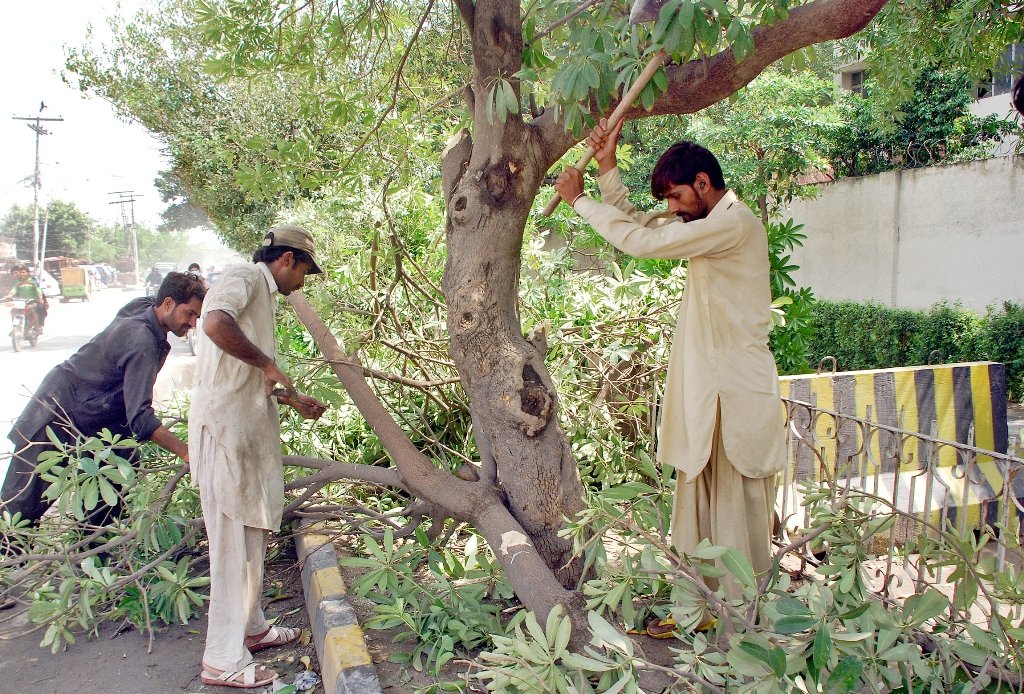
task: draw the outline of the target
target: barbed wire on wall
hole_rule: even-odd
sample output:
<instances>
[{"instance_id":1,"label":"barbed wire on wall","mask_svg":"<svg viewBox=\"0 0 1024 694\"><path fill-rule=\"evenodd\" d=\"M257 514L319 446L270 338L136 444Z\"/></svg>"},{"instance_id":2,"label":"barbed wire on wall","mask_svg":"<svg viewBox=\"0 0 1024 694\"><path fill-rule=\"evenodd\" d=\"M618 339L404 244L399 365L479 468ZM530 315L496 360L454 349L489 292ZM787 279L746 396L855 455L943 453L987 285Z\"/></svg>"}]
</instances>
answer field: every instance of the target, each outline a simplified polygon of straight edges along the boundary
<instances>
[{"instance_id":1,"label":"barbed wire on wall","mask_svg":"<svg viewBox=\"0 0 1024 694\"><path fill-rule=\"evenodd\" d=\"M1024 140L1018 134L1006 134L1002 137L992 137L979 140L976 134L916 141L900 146L875 146L852 152L850 156L839 155L834 162L845 167L847 171L838 171L841 175L852 176L868 175L890 170L919 168L1024 154Z\"/></svg>"}]
</instances>

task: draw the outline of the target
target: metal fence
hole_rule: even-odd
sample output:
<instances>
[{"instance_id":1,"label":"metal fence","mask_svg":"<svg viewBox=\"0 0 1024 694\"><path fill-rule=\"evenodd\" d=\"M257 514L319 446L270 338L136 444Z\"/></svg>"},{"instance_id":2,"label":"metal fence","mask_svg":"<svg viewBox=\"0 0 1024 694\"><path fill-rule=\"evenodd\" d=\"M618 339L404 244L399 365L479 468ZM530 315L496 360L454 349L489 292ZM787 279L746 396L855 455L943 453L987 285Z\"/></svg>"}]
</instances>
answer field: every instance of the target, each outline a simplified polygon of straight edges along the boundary
<instances>
[{"instance_id":1,"label":"metal fence","mask_svg":"<svg viewBox=\"0 0 1024 694\"><path fill-rule=\"evenodd\" d=\"M954 529L961 534L989 529L996 546L987 550L997 572L1003 570L1008 560L1019 561L1015 551L1024 505L1024 459L1012 455L981 449L969 444L960 443L871 421L870 409L864 419L824 409L803 401L784 398L790 463L780 486L780 502L783 524L793 535L810 526L807 509L802 506L797 481L814 479L836 496L855 490L876 498L902 513L885 534L874 543L876 584L886 594L896 575L897 582L910 579L915 589L943 580L931 569L926 571L921 561L906 548L919 546L924 538L938 539L940 529ZM809 551L804 558L813 562Z\"/></svg>"}]
</instances>

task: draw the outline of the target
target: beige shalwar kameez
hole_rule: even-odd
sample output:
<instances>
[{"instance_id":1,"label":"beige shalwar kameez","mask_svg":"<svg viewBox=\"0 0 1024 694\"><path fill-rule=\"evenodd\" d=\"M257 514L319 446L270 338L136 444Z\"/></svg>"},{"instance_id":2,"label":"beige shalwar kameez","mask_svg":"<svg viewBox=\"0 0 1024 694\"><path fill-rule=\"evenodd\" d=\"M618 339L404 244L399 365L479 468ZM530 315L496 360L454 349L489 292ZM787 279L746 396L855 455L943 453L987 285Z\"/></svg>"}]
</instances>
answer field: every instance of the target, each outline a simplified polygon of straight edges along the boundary
<instances>
[{"instance_id":1,"label":"beige shalwar kameez","mask_svg":"<svg viewBox=\"0 0 1024 694\"><path fill-rule=\"evenodd\" d=\"M770 532L775 476L785 465L784 427L776 367L767 343L771 325L768 245L765 229L756 216L729 190L705 218L685 223L673 214L639 212L628 202L628 192L615 169L598 178L603 204L584 195L574 207L605 239L621 250L637 257L689 259L686 286L670 355L659 431L658 460L678 470L672 535L673 545L681 552L690 552L703 537L715 544L735 547L748 556L756 572L768 570L771 560ZM728 594L736 597L736 588L726 584Z\"/></svg>"},{"instance_id":2,"label":"beige shalwar kameez","mask_svg":"<svg viewBox=\"0 0 1024 694\"><path fill-rule=\"evenodd\" d=\"M269 626L260 606L267 533L279 530L283 508L283 481L277 400L265 395L263 372L220 350L201 329L189 422L189 452L193 477L198 482L210 546L211 568L211 594L204 664L217 670L237 671L254 659L244 644L244 637L264 632ZM229 267L210 288L203 305L203 317L213 311L224 311L235 319L243 333L265 354L276 359L274 305L278 287L268 267L262 263Z\"/></svg>"}]
</instances>

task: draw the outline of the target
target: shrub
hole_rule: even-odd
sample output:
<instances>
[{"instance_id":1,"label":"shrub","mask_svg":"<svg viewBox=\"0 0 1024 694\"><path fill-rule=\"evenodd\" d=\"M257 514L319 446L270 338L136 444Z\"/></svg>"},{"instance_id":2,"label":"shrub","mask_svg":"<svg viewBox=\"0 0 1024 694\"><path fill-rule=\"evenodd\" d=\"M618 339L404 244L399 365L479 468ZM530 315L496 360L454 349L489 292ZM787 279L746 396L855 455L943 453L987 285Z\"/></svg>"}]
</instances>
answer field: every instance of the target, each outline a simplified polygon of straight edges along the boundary
<instances>
[{"instance_id":1,"label":"shrub","mask_svg":"<svg viewBox=\"0 0 1024 694\"><path fill-rule=\"evenodd\" d=\"M1005 364L1011 399L1024 398L1024 306L1006 301L1000 307L990 306L983 317L957 304L940 303L925 311L886 307L876 303L835 302L818 299L812 306L811 322L813 329L809 350L812 363L820 362L826 355L835 357L838 370L857 370L919 365L932 363L992 360Z\"/></svg>"}]
</instances>

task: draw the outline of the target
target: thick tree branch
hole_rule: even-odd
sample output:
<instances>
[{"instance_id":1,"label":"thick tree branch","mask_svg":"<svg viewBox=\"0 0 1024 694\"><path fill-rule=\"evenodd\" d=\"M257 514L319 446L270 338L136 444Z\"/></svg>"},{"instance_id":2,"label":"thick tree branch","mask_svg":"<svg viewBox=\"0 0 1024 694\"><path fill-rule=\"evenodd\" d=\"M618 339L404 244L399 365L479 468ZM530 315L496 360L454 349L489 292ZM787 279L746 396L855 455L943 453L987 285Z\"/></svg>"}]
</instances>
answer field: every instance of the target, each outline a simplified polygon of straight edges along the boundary
<instances>
[{"instance_id":1,"label":"thick tree branch","mask_svg":"<svg viewBox=\"0 0 1024 694\"><path fill-rule=\"evenodd\" d=\"M340 480L348 480L368 482L382 486L395 487L405 490L395 470L391 469L362 464L345 463L338 461L328 461L300 456L287 455L283 457L283 464L310 468L312 462L328 463L324 466L318 465L320 472L300 478L289 483L284 487L288 491L305 487L309 485Z\"/></svg>"},{"instance_id":2,"label":"thick tree branch","mask_svg":"<svg viewBox=\"0 0 1024 694\"><path fill-rule=\"evenodd\" d=\"M825 41L845 38L864 28L889 0L817 0L791 10L788 18L773 25L758 27L753 32L755 51L741 63L737 64L730 47L711 57L665 68L670 86L649 112L636 106L627 111L624 119L629 120L669 114L694 113L725 99L750 82L772 63L801 48ZM563 123L555 121L553 110L549 110L534 122L546 143L545 151L549 159L548 168L578 141L571 133L565 133ZM611 103L608 113L614 109L616 102Z\"/></svg>"},{"instance_id":3,"label":"thick tree branch","mask_svg":"<svg viewBox=\"0 0 1024 694\"><path fill-rule=\"evenodd\" d=\"M581 594L563 588L521 526L503 503L496 489L485 481L466 481L437 468L415 447L375 395L363 375L363 368L357 359L346 354L325 324L301 292L293 292L288 299L354 403L395 463L399 482L411 493L457 520L471 523L492 547L520 600L543 620L555 605L562 605L573 621L574 643L583 644L589 640L590 632L585 615L585 600Z\"/></svg>"}]
</instances>

